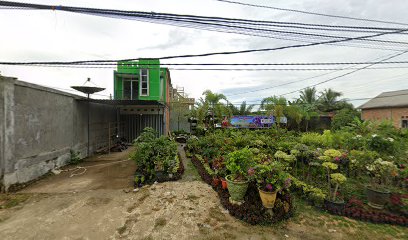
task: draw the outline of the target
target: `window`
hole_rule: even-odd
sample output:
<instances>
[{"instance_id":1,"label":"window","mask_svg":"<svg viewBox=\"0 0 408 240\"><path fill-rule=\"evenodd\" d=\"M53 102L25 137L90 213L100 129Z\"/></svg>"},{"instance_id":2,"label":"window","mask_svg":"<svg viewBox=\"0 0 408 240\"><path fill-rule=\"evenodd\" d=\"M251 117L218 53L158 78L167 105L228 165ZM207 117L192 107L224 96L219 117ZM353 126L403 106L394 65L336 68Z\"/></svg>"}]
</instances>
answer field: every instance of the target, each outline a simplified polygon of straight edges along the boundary
<instances>
[{"instance_id":1,"label":"window","mask_svg":"<svg viewBox=\"0 0 408 240\"><path fill-rule=\"evenodd\" d=\"M148 69L140 69L140 85L139 83L140 89L140 96L148 96L149 94L149 74Z\"/></svg>"},{"instance_id":2,"label":"window","mask_svg":"<svg viewBox=\"0 0 408 240\"><path fill-rule=\"evenodd\" d=\"M164 85L163 87L164 81L163 76L160 76L160 100L163 101L164 99L163 100L163 95Z\"/></svg>"},{"instance_id":3,"label":"window","mask_svg":"<svg viewBox=\"0 0 408 240\"><path fill-rule=\"evenodd\" d=\"M138 78L137 74L136 76L127 75L126 77L123 77L123 90L122 99L125 100L137 100L138 86Z\"/></svg>"},{"instance_id":4,"label":"window","mask_svg":"<svg viewBox=\"0 0 408 240\"><path fill-rule=\"evenodd\" d=\"M408 119L403 119L401 122L401 128L408 128Z\"/></svg>"}]
</instances>

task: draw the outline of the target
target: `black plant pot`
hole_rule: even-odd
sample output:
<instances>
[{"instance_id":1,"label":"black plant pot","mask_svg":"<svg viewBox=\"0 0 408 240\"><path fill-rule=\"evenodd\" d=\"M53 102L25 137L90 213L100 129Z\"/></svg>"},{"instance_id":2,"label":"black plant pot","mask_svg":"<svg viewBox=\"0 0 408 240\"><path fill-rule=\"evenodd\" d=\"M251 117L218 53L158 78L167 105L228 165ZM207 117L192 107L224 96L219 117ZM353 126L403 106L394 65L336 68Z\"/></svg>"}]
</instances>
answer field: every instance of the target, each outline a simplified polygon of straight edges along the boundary
<instances>
[{"instance_id":1,"label":"black plant pot","mask_svg":"<svg viewBox=\"0 0 408 240\"><path fill-rule=\"evenodd\" d=\"M387 204L389 202L390 196L390 191L386 190L382 190L374 189L370 187L367 187L366 191L368 200L368 205L373 208L378 209L383 209L386 203Z\"/></svg>"},{"instance_id":2,"label":"black plant pot","mask_svg":"<svg viewBox=\"0 0 408 240\"><path fill-rule=\"evenodd\" d=\"M345 206L345 202L343 200L339 201L333 201L325 199L324 201L324 205L325 209L332 213L339 215L343 215L344 214Z\"/></svg>"}]
</instances>

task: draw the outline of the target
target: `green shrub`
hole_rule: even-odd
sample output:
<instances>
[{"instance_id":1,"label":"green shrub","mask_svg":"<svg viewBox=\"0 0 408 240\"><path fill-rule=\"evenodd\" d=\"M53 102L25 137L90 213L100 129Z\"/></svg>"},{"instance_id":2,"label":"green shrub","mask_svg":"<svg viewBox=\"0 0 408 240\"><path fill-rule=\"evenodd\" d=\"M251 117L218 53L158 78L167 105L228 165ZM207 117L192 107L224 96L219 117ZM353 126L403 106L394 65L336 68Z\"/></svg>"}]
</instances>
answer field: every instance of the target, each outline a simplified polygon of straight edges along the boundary
<instances>
[{"instance_id":1,"label":"green shrub","mask_svg":"<svg viewBox=\"0 0 408 240\"><path fill-rule=\"evenodd\" d=\"M233 180L242 180L246 179L248 174L248 170L250 167L253 160L253 153L247 148L242 148L242 149L234 151L228 154L226 163L226 167L229 171L231 174Z\"/></svg>"},{"instance_id":2,"label":"green shrub","mask_svg":"<svg viewBox=\"0 0 408 240\"><path fill-rule=\"evenodd\" d=\"M83 161L84 160L80 158L80 152L77 151L77 152L71 149L70 152L70 158L68 162L68 164L77 164Z\"/></svg>"},{"instance_id":3,"label":"green shrub","mask_svg":"<svg viewBox=\"0 0 408 240\"><path fill-rule=\"evenodd\" d=\"M320 147L325 147L324 140L319 133L312 132L308 132L303 134L302 135L300 139L301 143L302 143L309 146Z\"/></svg>"},{"instance_id":4,"label":"green shrub","mask_svg":"<svg viewBox=\"0 0 408 240\"><path fill-rule=\"evenodd\" d=\"M141 135L135 142L135 151L130 155L131 159L135 161L136 165L137 171L143 175L145 179L153 179L158 171L162 171L168 174L177 172L179 161L177 155L177 144L173 141L164 136L158 138L154 137L154 132L150 129L146 129Z\"/></svg>"}]
</instances>

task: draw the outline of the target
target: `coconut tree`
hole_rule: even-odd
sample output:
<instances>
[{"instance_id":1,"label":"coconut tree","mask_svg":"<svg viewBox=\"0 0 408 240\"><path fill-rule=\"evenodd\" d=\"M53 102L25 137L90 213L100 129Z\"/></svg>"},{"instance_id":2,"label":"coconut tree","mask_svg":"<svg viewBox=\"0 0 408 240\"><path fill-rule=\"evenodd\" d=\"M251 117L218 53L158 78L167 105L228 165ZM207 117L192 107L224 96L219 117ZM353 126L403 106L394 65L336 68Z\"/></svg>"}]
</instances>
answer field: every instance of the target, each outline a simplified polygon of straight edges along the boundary
<instances>
[{"instance_id":1,"label":"coconut tree","mask_svg":"<svg viewBox=\"0 0 408 240\"><path fill-rule=\"evenodd\" d=\"M253 109L255 105L253 104L248 105L246 102L247 101L243 101L239 107L239 108L233 105L232 104L227 107L232 111L233 116L234 115L247 115L251 114Z\"/></svg>"},{"instance_id":2,"label":"coconut tree","mask_svg":"<svg viewBox=\"0 0 408 240\"><path fill-rule=\"evenodd\" d=\"M301 91L300 92L300 98L299 96L300 101L304 104L316 105L317 103L317 91L315 87L308 87Z\"/></svg>"},{"instance_id":3,"label":"coconut tree","mask_svg":"<svg viewBox=\"0 0 408 240\"><path fill-rule=\"evenodd\" d=\"M216 93L214 93L210 90L206 90L203 92L204 98L204 102L208 104L210 112L209 112L212 116L213 125L214 123L214 119L217 114L217 117L222 117L219 115L222 115L222 107L220 107L220 104L223 104L219 101L223 100L227 100L226 99L225 95Z\"/></svg>"},{"instance_id":4,"label":"coconut tree","mask_svg":"<svg viewBox=\"0 0 408 240\"><path fill-rule=\"evenodd\" d=\"M329 88L330 89L326 89L320 93L320 95L318 99L319 105L319 109L324 112L329 112L340 109L339 108L339 103L338 98L343 95L341 94L343 93L335 91Z\"/></svg>"},{"instance_id":5,"label":"coconut tree","mask_svg":"<svg viewBox=\"0 0 408 240\"><path fill-rule=\"evenodd\" d=\"M308 129L311 118L319 116L318 109L319 101L318 103L317 91L315 87L308 87L301 91L300 90L299 102L300 110L302 114L305 121L305 131L308 131Z\"/></svg>"}]
</instances>

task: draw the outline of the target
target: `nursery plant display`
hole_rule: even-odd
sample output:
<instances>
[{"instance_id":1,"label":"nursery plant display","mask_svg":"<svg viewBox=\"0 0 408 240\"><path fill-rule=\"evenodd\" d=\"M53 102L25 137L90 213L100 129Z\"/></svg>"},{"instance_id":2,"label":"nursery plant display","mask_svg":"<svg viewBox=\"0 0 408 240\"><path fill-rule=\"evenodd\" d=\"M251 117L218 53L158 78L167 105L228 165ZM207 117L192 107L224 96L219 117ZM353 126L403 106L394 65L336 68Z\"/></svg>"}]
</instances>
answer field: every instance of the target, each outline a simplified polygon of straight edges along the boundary
<instances>
[{"instance_id":1,"label":"nursery plant display","mask_svg":"<svg viewBox=\"0 0 408 240\"><path fill-rule=\"evenodd\" d=\"M389 183L390 179L391 179L397 175L397 169L396 165L389 161L385 161L380 158L376 160L371 164L367 165L367 169L371 177L371 186L367 186L367 194L369 203L368 203L371 207L375 208L380 209L384 208L384 206L389 200L391 191L387 187Z\"/></svg>"},{"instance_id":2,"label":"nursery plant display","mask_svg":"<svg viewBox=\"0 0 408 240\"><path fill-rule=\"evenodd\" d=\"M152 183L156 181L161 182L171 180L175 180L180 179L183 168L177 153L177 144L172 140L164 136L158 137L156 132L151 128L145 128L142 134L134 142L135 149L130 158L136 162L136 171L134 180L136 188L145 184Z\"/></svg>"},{"instance_id":3,"label":"nursery plant display","mask_svg":"<svg viewBox=\"0 0 408 240\"><path fill-rule=\"evenodd\" d=\"M253 157L253 153L247 148L245 148L238 150L234 151L228 154L227 159L226 166L227 170L231 173L225 178L228 184L228 190L231 196L231 200L239 202L242 202L248 187L248 183L247 174L249 168Z\"/></svg>"},{"instance_id":4,"label":"nursery plant display","mask_svg":"<svg viewBox=\"0 0 408 240\"><path fill-rule=\"evenodd\" d=\"M264 210L272 209L274 215L277 205L283 206L292 201L284 201L289 195L297 194L316 207L325 209L333 214L344 215L357 219L375 222L383 222L402 225L408 225L407 204L408 196L407 192L408 132L396 129L385 123L375 124L370 122L370 127L362 129L356 125L351 125L332 131L326 130L322 133L289 131L283 128L276 128L259 130L229 129L210 131L199 138L191 137L187 142L187 149L196 161L197 165L202 165L204 170L210 177L210 185L213 180L226 178L228 182L228 190L223 190L221 196L226 195L234 201L229 203L234 208L238 208L235 203L241 202L246 205L250 203L248 196L256 192L258 203ZM243 183L247 190L236 191L237 182ZM381 192L385 197L373 196L372 191ZM222 189L221 184L217 184L215 189Z\"/></svg>"}]
</instances>

